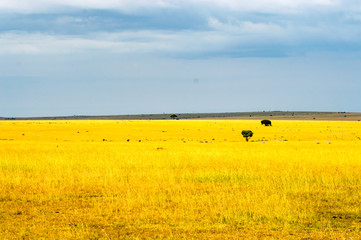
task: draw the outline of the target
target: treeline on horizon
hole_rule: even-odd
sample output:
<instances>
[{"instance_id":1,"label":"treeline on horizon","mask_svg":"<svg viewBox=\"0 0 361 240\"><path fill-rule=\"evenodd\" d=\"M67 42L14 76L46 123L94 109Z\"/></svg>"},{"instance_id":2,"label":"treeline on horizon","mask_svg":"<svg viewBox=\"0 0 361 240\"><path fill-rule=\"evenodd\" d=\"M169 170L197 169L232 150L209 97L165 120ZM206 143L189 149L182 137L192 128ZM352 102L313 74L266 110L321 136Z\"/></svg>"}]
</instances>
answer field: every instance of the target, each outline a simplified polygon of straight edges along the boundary
<instances>
[{"instance_id":1,"label":"treeline on horizon","mask_svg":"<svg viewBox=\"0 0 361 240\"><path fill-rule=\"evenodd\" d=\"M205 119L210 118L251 119L258 120L262 118L266 118L285 120L299 119L310 120L361 120L361 113L351 112L328 112L294 111L262 111L260 112L235 112L213 113L174 113L152 114L143 114L121 115L84 115L62 116L29 117L0 117L0 120L147 120L186 119ZM175 114L178 117L170 117Z\"/></svg>"}]
</instances>

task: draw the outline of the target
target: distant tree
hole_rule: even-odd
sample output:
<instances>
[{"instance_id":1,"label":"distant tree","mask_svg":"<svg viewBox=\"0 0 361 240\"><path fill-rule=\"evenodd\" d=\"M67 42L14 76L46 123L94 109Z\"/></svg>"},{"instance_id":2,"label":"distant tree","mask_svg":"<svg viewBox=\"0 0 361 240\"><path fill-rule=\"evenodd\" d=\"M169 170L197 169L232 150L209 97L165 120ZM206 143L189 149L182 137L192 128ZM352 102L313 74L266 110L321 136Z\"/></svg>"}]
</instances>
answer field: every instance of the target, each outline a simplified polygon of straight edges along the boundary
<instances>
[{"instance_id":1,"label":"distant tree","mask_svg":"<svg viewBox=\"0 0 361 240\"><path fill-rule=\"evenodd\" d=\"M269 120L262 120L261 123L261 125L270 126L272 126L271 121Z\"/></svg>"},{"instance_id":2,"label":"distant tree","mask_svg":"<svg viewBox=\"0 0 361 240\"><path fill-rule=\"evenodd\" d=\"M250 137L251 138L253 136L253 132L250 130L243 130L242 133L243 137L246 139L247 143Z\"/></svg>"},{"instance_id":3,"label":"distant tree","mask_svg":"<svg viewBox=\"0 0 361 240\"><path fill-rule=\"evenodd\" d=\"M170 114L170 118L174 119L178 117L176 114L172 114L171 116Z\"/></svg>"}]
</instances>

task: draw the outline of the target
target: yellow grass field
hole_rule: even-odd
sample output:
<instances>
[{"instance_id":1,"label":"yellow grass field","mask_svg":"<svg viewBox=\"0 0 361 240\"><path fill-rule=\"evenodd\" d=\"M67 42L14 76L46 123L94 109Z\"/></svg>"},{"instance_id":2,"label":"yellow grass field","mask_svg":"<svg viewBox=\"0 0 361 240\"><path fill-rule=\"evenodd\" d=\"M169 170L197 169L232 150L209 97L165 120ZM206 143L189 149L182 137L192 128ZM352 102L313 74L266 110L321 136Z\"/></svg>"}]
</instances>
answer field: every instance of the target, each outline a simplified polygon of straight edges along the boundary
<instances>
[{"instance_id":1,"label":"yellow grass field","mask_svg":"<svg viewBox=\"0 0 361 240\"><path fill-rule=\"evenodd\" d=\"M171 120L167 121L0 121L0 239L321 239L361 239L361 121L273 121L273 127L261 126L260 121L224 120ZM253 130L254 136L247 143L241 134L241 130Z\"/></svg>"}]
</instances>

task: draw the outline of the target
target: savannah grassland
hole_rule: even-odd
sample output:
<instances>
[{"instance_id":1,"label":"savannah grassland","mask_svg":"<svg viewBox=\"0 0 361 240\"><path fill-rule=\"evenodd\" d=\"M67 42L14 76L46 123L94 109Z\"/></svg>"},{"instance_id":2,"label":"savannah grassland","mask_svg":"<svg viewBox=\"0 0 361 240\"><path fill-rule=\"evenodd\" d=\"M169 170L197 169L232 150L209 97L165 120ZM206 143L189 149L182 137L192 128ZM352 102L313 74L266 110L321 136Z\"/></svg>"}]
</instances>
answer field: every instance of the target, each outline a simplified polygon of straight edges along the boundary
<instances>
[{"instance_id":1,"label":"savannah grassland","mask_svg":"<svg viewBox=\"0 0 361 240\"><path fill-rule=\"evenodd\" d=\"M0 239L208 239L361 239L361 121L273 121L273 127L262 127L259 121L233 120L103 121L0 121ZM253 130L254 135L248 143L242 136L241 130Z\"/></svg>"}]
</instances>

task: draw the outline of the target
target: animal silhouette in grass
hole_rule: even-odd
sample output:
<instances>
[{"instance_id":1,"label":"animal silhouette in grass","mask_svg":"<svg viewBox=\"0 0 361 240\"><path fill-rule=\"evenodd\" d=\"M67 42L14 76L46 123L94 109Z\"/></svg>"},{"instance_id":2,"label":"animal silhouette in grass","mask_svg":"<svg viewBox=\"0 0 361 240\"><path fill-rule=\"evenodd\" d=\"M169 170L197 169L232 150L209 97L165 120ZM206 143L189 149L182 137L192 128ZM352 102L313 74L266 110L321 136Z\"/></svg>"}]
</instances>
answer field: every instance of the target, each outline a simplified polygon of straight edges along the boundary
<instances>
[{"instance_id":1,"label":"animal silhouette in grass","mask_svg":"<svg viewBox=\"0 0 361 240\"><path fill-rule=\"evenodd\" d=\"M270 126L272 126L272 124L270 120L262 120L261 123L261 125Z\"/></svg>"},{"instance_id":2,"label":"animal silhouette in grass","mask_svg":"<svg viewBox=\"0 0 361 240\"><path fill-rule=\"evenodd\" d=\"M242 133L243 137L245 138L248 143L249 139L250 138L253 136L253 132L250 130L243 130Z\"/></svg>"}]
</instances>

